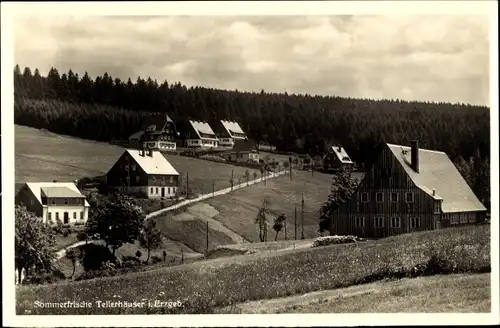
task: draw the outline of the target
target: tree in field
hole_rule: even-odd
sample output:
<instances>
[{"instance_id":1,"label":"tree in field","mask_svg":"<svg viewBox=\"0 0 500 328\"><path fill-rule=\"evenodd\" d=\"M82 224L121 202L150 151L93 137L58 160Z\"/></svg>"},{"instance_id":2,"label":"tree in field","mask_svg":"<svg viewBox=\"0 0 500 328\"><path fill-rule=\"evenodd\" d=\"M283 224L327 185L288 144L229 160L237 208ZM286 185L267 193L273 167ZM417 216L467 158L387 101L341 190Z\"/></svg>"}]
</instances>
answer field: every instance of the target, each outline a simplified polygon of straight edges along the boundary
<instances>
[{"instance_id":1,"label":"tree in field","mask_svg":"<svg viewBox=\"0 0 500 328\"><path fill-rule=\"evenodd\" d=\"M254 171L253 173L253 177L254 181L256 180L258 175L257 172Z\"/></svg>"},{"instance_id":2,"label":"tree in field","mask_svg":"<svg viewBox=\"0 0 500 328\"><path fill-rule=\"evenodd\" d=\"M245 173L245 177L247 181L247 187L249 183L250 173L248 169L246 169Z\"/></svg>"},{"instance_id":3,"label":"tree in field","mask_svg":"<svg viewBox=\"0 0 500 328\"><path fill-rule=\"evenodd\" d=\"M268 208L270 204L270 201L268 197L265 197L258 211L257 215L255 219L255 223L258 225L259 231L259 238L261 242L267 241L267 231L268 221L267 216L268 212Z\"/></svg>"},{"instance_id":4,"label":"tree in field","mask_svg":"<svg viewBox=\"0 0 500 328\"><path fill-rule=\"evenodd\" d=\"M71 261L73 266L72 277L74 276L76 269L76 265L81 256L80 251L78 248L69 248L66 252L65 257Z\"/></svg>"},{"instance_id":5,"label":"tree in field","mask_svg":"<svg viewBox=\"0 0 500 328\"><path fill-rule=\"evenodd\" d=\"M273 229L276 231L275 240L276 241L278 237L279 233L283 228L286 223L287 218L285 213L283 213L274 219Z\"/></svg>"},{"instance_id":6,"label":"tree in field","mask_svg":"<svg viewBox=\"0 0 500 328\"><path fill-rule=\"evenodd\" d=\"M319 213L320 215L319 232L323 232L327 230L331 231L333 226L333 215L335 210L341 205L348 201L357 188L359 181L351 176L351 171L343 170L334 175L328 200L321 206Z\"/></svg>"},{"instance_id":7,"label":"tree in field","mask_svg":"<svg viewBox=\"0 0 500 328\"><path fill-rule=\"evenodd\" d=\"M18 282L21 283L23 269L27 277L29 271L32 273L37 273L50 272L53 268L52 262L55 255L55 239L52 230L48 225L44 224L41 218L30 212L25 207L15 206L15 266L18 273Z\"/></svg>"},{"instance_id":8,"label":"tree in field","mask_svg":"<svg viewBox=\"0 0 500 328\"><path fill-rule=\"evenodd\" d=\"M159 248L161 244L162 240L161 232L156 228L156 221L152 220L147 220L141 233L140 239L139 239L141 246L148 250L147 257L145 263L149 262L151 251Z\"/></svg>"},{"instance_id":9,"label":"tree in field","mask_svg":"<svg viewBox=\"0 0 500 328\"><path fill-rule=\"evenodd\" d=\"M115 200L110 200L101 206L96 218L96 230L102 240L103 239L106 243L107 247L111 246L112 254L115 255L115 251L125 243L133 243L139 239L142 229L145 215L142 209L136 205L127 197L120 197Z\"/></svg>"}]
</instances>

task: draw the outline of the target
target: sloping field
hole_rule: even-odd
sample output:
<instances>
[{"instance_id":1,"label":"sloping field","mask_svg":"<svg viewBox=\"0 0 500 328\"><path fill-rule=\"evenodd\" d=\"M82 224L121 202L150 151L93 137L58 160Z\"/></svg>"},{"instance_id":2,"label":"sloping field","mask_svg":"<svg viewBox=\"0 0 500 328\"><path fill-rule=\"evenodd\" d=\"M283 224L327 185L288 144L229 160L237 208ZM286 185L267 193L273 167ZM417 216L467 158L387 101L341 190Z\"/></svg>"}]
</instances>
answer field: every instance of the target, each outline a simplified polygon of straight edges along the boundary
<instances>
[{"instance_id":1,"label":"sloping field","mask_svg":"<svg viewBox=\"0 0 500 328\"><path fill-rule=\"evenodd\" d=\"M376 241L274 252L260 252L255 254L198 261L188 264L107 278L95 279L73 283L66 282L42 286L16 286L16 310L18 314L114 314L209 313L214 309L250 301L293 296L317 291L341 288L393 278L404 278L441 273L491 273L490 245L491 241L489 226L477 226L407 234ZM95 306L88 308L37 308L34 302L64 302L68 300L95 302L94 300L111 301L118 299L129 302L147 300L181 301L184 306L173 309L144 306L139 308L125 307L99 308Z\"/></svg>"},{"instance_id":2,"label":"sloping field","mask_svg":"<svg viewBox=\"0 0 500 328\"><path fill-rule=\"evenodd\" d=\"M104 175L123 152L124 148L114 145L59 135L47 131L24 126L15 125L15 176L16 182L33 181L50 181L54 180L71 181L86 176ZM212 191L212 183L215 179L215 191L230 187L231 170L234 170L234 178L237 182L239 177L244 177L247 168L174 155L165 155L176 169L182 175L181 190L186 189L186 179L189 174L189 188L196 193L208 193ZM251 177L254 171L261 175L257 170L249 169Z\"/></svg>"},{"instance_id":3,"label":"sloping field","mask_svg":"<svg viewBox=\"0 0 500 328\"><path fill-rule=\"evenodd\" d=\"M444 313L486 313L491 312L491 274L465 274L445 275L388 281L384 281L332 290L328 290L281 298L248 302L218 309L216 313L236 313L243 314L257 313L261 314L284 313Z\"/></svg>"},{"instance_id":4,"label":"sloping field","mask_svg":"<svg viewBox=\"0 0 500 328\"><path fill-rule=\"evenodd\" d=\"M318 227L319 208L328 198L333 176L316 172L312 176L310 172L299 171L292 171L292 181L287 175L267 181L267 185L261 183L251 187L238 190L228 194L205 201L215 208L219 214L214 217L230 229L239 234L248 241L259 242L258 226L253 222L256 216L264 198L269 196L270 204L269 208L271 216L268 223L268 241L274 240L276 234L273 228L273 218L285 212L287 219L287 239L295 239L295 207L297 211L297 239L301 238L302 231L301 210L302 194L304 198L304 238L311 238L319 236ZM278 240L286 239L284 230L278 234Z\"/></svg>"},{"instance_id":5,"label":"sloping field","mask_svg":"<svg viewBox=\"0 0 500 328\"><path fill-rule=\"evenodd\" d=\"M328 197L332 179L331 175L298 171L292 171L292 181L287 174L264 182L233 191L225 195L218 196L185 208L185 212L180 213L170 212L155 219L163 234L169 238L185 244L197 252L206 252L206 223L208 222L209 234L208 239L210 252L219 245L260 242L258 227L254 221L264 198L269 197L270 202L268 224L268 241L274 241L277 233L273 229L273 218L283 213L287 214L286 232L287 240L295 239L295 206L297 210L297 240L301 239L302 232L301 211L302 193L304 197L304 238L309 239L319 236L318 227L318 211L321 205ZM278 235L278 241L285 241L285 228ZM225 252L229 254L235 254L239 252ZM293 242L288 247L293 248Z\"/></svg>"}]
</instances>

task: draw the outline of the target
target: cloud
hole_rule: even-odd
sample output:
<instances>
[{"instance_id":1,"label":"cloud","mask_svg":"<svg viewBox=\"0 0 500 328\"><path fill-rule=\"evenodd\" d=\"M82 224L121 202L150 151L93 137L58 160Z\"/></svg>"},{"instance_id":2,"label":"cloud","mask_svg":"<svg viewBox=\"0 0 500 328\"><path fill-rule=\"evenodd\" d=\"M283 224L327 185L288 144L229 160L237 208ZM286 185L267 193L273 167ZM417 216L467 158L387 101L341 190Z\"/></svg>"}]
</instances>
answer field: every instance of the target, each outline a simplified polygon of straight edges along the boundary
<instances>
[{"instance_id":1,"label":"cloud","mask_svg":"<svg viewBox=\"0 0 500 328\"><path fill-rule=\"evenodd\" d=\"M481 104L489 104L489 41L487 16L417 16L413 15L375 16L183 16L119 16L55 17L32 16L15 20L15 61L22 66L38 67L44 75L52 65L63 71L72 70L82 74L86 71L93 77L107 72L114 77L135 79L139 76L160 80L179 81L184 84L237 90L318 94L370 98L395 98L413 100L462 102Z\"/></svg>"}]
</instances>

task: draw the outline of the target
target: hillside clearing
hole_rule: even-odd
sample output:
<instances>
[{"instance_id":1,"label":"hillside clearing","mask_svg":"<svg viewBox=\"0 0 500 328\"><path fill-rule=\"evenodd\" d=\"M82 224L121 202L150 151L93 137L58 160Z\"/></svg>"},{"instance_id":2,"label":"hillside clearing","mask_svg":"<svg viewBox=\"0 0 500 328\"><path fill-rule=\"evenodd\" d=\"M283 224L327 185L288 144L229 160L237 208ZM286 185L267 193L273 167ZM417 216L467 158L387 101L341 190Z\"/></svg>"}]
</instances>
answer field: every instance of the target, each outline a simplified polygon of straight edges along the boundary
<instances>
[{"instance_id":1,"label":"hillside clearing","mask_svg":"<svg viewBox=\"0 0 500 328\"><path fill-rule=\"evenodd\" d=\"M404 278L425 273L478 273L491 272L490 243L490 230L488 225L471 227L443 229L436 231L407 234L376 241L275 252L264 252L236 257L219 258L212 260L198 261L188 264L107 278L95 279L73 283L66 282L42 286L17 286L16 309L18 314L25 314L27 310L32 314L80 314L199 313L212 312L214 307L221 307L249 301L290 296L321 290L340 288L395 277ZM33 301L52 302L63 302L68 299L85 301L100 300L114 300L118 295L121 300L134 301L139 296L147 300L155 299L178 300L185 306L176 309L156 308L36 308Z\"/></svg>"},{"instance_id":2,"label":"hillside clearing","mask_svg":"<svg viewBox=\"0 0 500 328\"><path fill-rule=\"evenodd\" d=\"M470 275L456 274L377 282L333 290L328 290L281 298L248 302L217 309L215 313L236 313L243 314L258 313L262 314L281 313L433 313L447 312L456 313L486 313L491 312L491 274L476 274Z\"/></svg>"},{"instance_id":3,"label":"hillside clearing","mask_svg":"<svg viewBox=\"0 0 500 328\"><path fill-rule=\"evenodd\" d=\"M28 181L37 182L57 180L62 181L72 181L79 178L106 174L125 149L121 147L101 142L80 139L56 134L46 130L17 125L15 125L15 178L17 183ZM215 191L230 187L231 170L234 170L234 178L237 183L239 177L244 181L246 167L236 166L228 164L212 162L194 158L169 154L165 155L170 162L182 176L180 189L185 191L187 178L189 174L189 188L195 193L212 193L212 184L215 180ZM248 169L252 178L254 172L261 174L258 170Z\"/></svg>"}]
</instances>

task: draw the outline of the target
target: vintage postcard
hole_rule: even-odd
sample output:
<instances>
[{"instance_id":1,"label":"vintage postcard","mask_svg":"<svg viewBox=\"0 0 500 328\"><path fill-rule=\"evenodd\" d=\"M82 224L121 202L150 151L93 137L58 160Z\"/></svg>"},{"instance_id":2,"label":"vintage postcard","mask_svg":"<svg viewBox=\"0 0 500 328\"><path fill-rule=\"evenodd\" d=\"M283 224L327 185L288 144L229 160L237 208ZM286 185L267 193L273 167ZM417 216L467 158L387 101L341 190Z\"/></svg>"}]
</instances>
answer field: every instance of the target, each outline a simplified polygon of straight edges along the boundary
<instances>
[{"instance_id":1,"label":"vintage postcard","mask_svg":"<svg viewBox=\"0 0 500 328\"><path fill-rule=\"evenodd\" d=\"M36 3L2 3L2 232L4 325L26 327L111 326L350 326L400 324L499 324L498 273L498 7L495 1L207 2Z\"/></svg>"}]
</instances>

